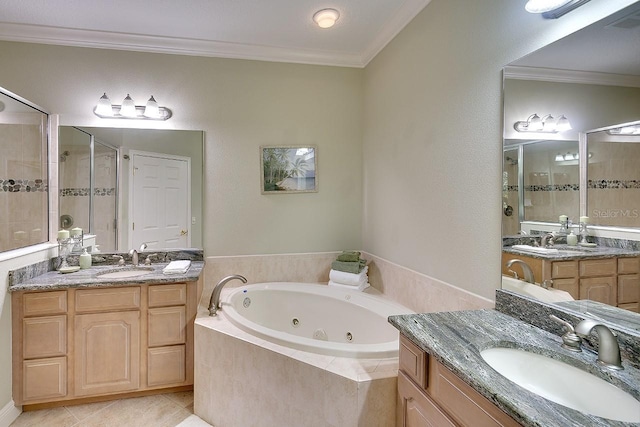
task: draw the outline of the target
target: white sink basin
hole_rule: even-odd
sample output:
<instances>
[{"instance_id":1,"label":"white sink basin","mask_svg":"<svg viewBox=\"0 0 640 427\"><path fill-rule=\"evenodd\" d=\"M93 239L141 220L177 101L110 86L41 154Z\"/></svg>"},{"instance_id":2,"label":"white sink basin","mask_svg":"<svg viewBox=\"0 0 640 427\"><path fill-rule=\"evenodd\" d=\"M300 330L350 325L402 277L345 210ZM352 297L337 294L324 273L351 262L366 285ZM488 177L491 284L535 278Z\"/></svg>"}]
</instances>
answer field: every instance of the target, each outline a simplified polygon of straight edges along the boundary
<instances>
[{"instance_id":1,"label":"white sink basin","mask_svg":"<svg viewBox=\"0 0 640 427\"><path fill-rule=\"evenodd\" d=\"M111 278L115 279L122 278L127 278L136 277L148 274L154 270L151 268L133 268L131 269L126 269L114 271L110 271L102 273L97 274L97 277L102 278Z\"/></svg>"},{"instance_id":2,"label":"white sink basin","mask_svg":"<svg viewBox=\"0 0 640 427\"><path fill-rule=\"evenodd\" d=\"M522 251L542 254L546 254L553 255L553 254L560 255L581 255L588 251L578 249L554 248L539 247L535 246L525 245L514 245L510 248Z\"/></svg>"},{"instance_id":3,"label":"white sink basin","mask_svg":"<svg viewBox=\"0 0 640 427\"><path fill-rule=\"evenodd\" d=\"M640 402L631 395L617 387L587 372L565 363L542 355L517 349L497 347L481 351L482 358L494 369L503 376L524 388L542 397L567 407L589 414L613 420L640 423Z\"/></svg>"}]
</instances>

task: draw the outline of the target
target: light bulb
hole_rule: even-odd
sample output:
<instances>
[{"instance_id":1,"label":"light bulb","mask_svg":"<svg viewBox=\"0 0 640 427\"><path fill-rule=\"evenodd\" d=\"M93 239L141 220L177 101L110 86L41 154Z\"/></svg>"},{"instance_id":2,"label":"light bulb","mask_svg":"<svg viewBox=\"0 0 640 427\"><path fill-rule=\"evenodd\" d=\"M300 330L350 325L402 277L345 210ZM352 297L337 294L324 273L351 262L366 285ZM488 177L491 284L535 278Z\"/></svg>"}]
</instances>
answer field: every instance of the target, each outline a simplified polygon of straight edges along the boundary
<instances>
[{"instance_id":1,"label":"light bulb","mask_svg":"<svg viewBox=\"0 0 640 427\"><path fill-rule=\"evenodd\" d=\"M120 114L125 117L131 117L129 118L135 117L137 116L136 111L135 104L129 94L127 94L126 98L123 100L122 105L120 110Z\"/></svg>"},{"instance_id":2,"label":"light bulb","mask_svg":"<svg viewBox=\"0 0 640 427\"><path fill-rule=\"evenodd\" d=\"M105 92L102 97L100 97L95 109L95 114L101 116L106 116L108 117L113 116L113 111L111 102Z\"/></svg>"},{"instance_id":3,"label":"light bulb","mask_svg":"<svg viewBox=\"0 0 640 427\"><path fill-rule=\"evenodd\" d=\"M152 94L145 107L144 114L145 117L154 118L159 118L160 116L159 107Z\"/></svg>"}]
</instances>

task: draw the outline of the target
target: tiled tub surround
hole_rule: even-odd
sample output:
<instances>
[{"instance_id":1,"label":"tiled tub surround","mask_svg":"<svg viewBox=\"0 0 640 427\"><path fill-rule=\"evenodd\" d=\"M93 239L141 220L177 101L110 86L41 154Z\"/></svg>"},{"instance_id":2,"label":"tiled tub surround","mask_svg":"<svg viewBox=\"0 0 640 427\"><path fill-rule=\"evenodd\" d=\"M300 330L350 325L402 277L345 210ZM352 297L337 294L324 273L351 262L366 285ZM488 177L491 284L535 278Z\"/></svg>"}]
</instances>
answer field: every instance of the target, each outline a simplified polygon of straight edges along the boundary
<instances>
[{"instance_id":1,"label":"tiled tub surround","mask_svg":"<svg viewBox=\"0 0 640 427\"><path fill-rule=\"evenodd\" d=\"M493 370L481 357L480 351L496 346L519 348L558 358L563 361L577 366L613 383L640 399L640 371L623 359L624 371L603 371L596 364L596 355L590 352L573 353L560 347L562 342L560 336L553 334L494 310L465 311L395 316L390 317L390 321L399 331L422 349L433 356L447 368L521 424L525 426L563 427L570 426L628 426L632 424L609 420L585 414L547 400L516 385Z\"/></svg>"},{"instance_id":2,"label":"tiled tub surround","mask_svg":"<svg viewBox=\"0 0 640 427\"><path fill-rule=\"evenodd\" d=\"M327 283L332 262L340 252L213 257L207 257L205 271L206 279L195 327L195 413L210 423L226 427L252 425L357 426L367 427L395 425L398 359L353 359L321 355L295 350L265 341L240 330L225 319L224 309L215 317L208 317L207 306L214 286L221 278L233 274L246 276L248 283L287 282ZM376 292L417 312L446 310L457 310L493 307L493 302L367 253L361 255L368 261L371 292ZM242 286L241 281L231 281L222 293L222 301L233 287Z\"/></svg>"},{"instance_id":3,"label":"tiled tub surround","mask_svg":"<svg viewBox=\"0 0 640 427\"><path fill-rule=\"evenodd\" d=\"M195 323L194 413L212 425L228 427L265 426L387 427L395 424L396 390L398 359L354 359L316 354L293 349L269 342L240 330L227 319L224 310L219 310L217 317L208 317L208 296L204 293ZM231 289L224 289L221 300L225 300Z\"/></svg>"},{"instance_id":4,"label":"tiled tub surround","mask_svg":"<svg viewBox=\"0 0 640 427\"><path fill-rule=\"evenodd\" d=\"M494 302L461 289L363 251L362 258L367 260L369 268L368 273L370 285L386 297L416 312L425 312L467 310L486 308L493 308ZM324 253L257 255L217 257L207 257L205 271L206 282L204 286L203 296L210 296L214 286L223 277L234 274L240 274L247 278L248 283L285 282L328 283L332 260L341 252L326 252ZM232 281L226 287L240 286L240 281Z\"/></svg>"}]
</instances>

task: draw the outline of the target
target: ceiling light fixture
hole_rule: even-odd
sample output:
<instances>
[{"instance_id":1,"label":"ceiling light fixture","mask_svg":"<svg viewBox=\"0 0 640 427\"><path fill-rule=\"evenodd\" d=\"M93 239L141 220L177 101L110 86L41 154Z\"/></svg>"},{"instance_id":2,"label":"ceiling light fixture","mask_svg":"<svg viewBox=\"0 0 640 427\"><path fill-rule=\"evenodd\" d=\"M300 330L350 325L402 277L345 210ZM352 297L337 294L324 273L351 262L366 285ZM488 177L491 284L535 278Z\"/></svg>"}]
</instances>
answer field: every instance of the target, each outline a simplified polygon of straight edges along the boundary
<instances>
[{"instance_id":1,"label":"ceiling light fixture","mask_svg":"<svg viewBox=\"0 0 640 427\"><path fill-rule=\"evenodd\" d=\"M168 120L172 115L171 109L159 106L154 97L150 97L145 106L137 106L128 93L121 105L113 105L105 93L100 98L96 106L93 111L95 115L101 118L135 119L140 120Z\"/></svg>"},{"instance_id":2,"label":"ceiling light fixture","mask_svg":"<svg viewBox=\"0 0 640 427\"><path fill-rule=\"evenodd\" d=\"M531 13L540 13L545 19L556 19L588 2L590 0L529 0L525 6L526 10Z\"/></svg>"},{"instance_id":3,"label":"ceiling light fixture","mask_svg":"<svg viewBox=\"0 0 640 427\"><path fill-rule=\"evenodd\" d=\"M338 11L334 9L329 8L323 9L317 12L313 16L313 20L319 27L324 29L329 28L335 25L336 21L339 19L340 15Z\"/></svg>"},{"instance_id":4,"label":"ceiling light fixture","mask_svg":"<svg viewBox=\"0 0 640 427\"><path fill-rule=\"evenodd\" d=\"M569 121L563 114L556 121L550 113L541 118L535 113L528 117L526 121L518 121L514 123L514 129L519 132L555 133L562 132L572 129Z\"/></svg>"}]
</instances>

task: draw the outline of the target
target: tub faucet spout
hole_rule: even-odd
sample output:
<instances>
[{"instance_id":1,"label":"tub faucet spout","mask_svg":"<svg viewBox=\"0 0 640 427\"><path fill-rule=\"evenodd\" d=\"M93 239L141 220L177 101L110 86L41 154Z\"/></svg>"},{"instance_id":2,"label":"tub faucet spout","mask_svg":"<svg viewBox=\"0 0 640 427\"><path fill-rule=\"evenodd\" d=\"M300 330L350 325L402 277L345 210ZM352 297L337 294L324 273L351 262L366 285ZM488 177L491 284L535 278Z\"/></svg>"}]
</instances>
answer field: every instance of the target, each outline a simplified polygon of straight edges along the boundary
<instances>
[{"instance_id":1,"label":"tub faucet spout","mask_svg":"<svg viewBox=\"0 0 640 427\"><path fill-rule=\"evenodd\" d=\"M243 282L243 283L247 283L247 279L240 275L232 275L224 278L219 281L214 288L210 300L209 306L208 308L210 316L217 316L217 311L220 307L220 296L222 289L228 282L232 280L237 279Z\"/></svg>"},{"instance_id":2,"label":"tub faucet spout","mask_svg":"<svg viewBox=\"0 0 640 427\"><path fill-rule=\"evenodd\" d=\"M535 284L534 274L531 268L525 261L518 259L510 259L506 264L506 266L509 270L513 264L517 264L521 266L523 273L525 281L529 283Z\"/></svg>"}]
</instances>

